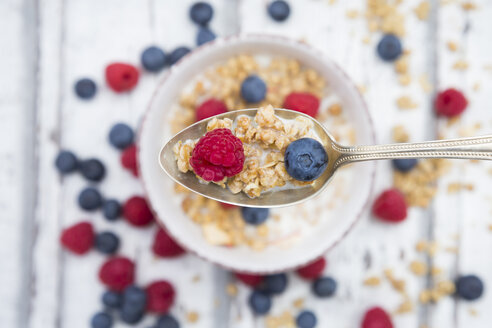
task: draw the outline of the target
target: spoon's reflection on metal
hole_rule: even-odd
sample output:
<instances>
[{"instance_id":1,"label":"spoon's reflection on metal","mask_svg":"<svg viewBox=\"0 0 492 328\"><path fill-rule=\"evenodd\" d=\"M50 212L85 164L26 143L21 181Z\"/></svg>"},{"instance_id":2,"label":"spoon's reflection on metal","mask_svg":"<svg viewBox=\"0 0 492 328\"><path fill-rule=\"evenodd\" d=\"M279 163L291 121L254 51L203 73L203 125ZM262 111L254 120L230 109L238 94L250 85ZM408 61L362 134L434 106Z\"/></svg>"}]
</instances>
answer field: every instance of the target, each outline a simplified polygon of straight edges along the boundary
<instances>
[{"instance_id":1,"label":"spoon's reflection on metal","mask_svg":"<svg viewBox=\"0 0 492 328\"><path fill-rule=\"evenodd\" d=\"M213 183L205 184L200 182L193 172L182 173L178 170L173 150L177 142L189 139L199 139L207 132L206 127L211 118L200 121L184 129L169 140L162 148L159 154L159 162L162 169L176 182L198 194L221 202L248 207L266 207L270 208L288 206L308 200L316 195L326 188L331 178L338 168L349 163L361 161L403 158L444 158L492 160L492 135L487 136L434 141L417 143L407 143L384 145L356 146L345 146L338 144L321 123L309 116L298 112L284 109L275 109L275 115L283 119L291 120L299 116L303 116L313 121L315 132L319 137L328 155L328 165L323 174L309 186L278 190L274 189L263 192L260 197L251 198L242 192L235 194ZM213 117L218 119L228 118L234 121L239 115L255 116L258 109L246 109L226 113Z\"/></svg>"}]
</instances>

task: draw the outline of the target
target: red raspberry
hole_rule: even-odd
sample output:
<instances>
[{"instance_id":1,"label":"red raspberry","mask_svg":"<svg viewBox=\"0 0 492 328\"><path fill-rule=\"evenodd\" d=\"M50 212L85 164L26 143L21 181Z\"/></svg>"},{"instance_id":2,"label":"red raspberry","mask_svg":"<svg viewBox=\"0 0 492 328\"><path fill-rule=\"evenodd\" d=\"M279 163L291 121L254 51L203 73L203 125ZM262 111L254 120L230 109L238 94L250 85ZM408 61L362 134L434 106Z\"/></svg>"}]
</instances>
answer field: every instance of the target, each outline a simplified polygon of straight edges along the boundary
<instances>
[{"instance_id":1,"label":"red raspberry","mask_svg":"<svg viewBox=\"0 0 492 328\"><path fill-rule=\"evenodd\" d=\"M315 279L321 276L326 265L326 261L324 257L321 257L315 261L305 266L298 269L297 272L300 276L306 279Z\"/></svg>"},{"instance_id":2,"label":"red raspberry","mask_svg":"<svg viewBox=\"0 0 492 328\"><path fill-rule=\"evenodd\" d=\"M398 190L393 188L385 191L375 200L372 210L374 215L384 221L393 222L398 222L402 221L406 218L407 214L407 205L403 195Z\"/></svg>"},{"instance_id":3,"label":"red raspberry","mask_svg":"<svg viewBox=\"0 0 492 328\"><path fill-rule=\"evenodd\" d=\"M317 114L319 109L320 103L319 99L314 95L310 93L304 92L292 92L285 98L283 108L293 110L315 117Z\"/></svg>"},{"instance_id":4,"label":"red raspberry","mask_svg":"<svg viewBox=\"0 0 492 328\"><path fill-rule=\"evenodd\" d=\"M133 144L124 149L121 155L120 161L122 166L127 169L130 170L135 177L138 177L137 160L136 156L137 152L137 150L136 145Z\"/></svg>"},{"instance_id":5,"label":"red raspberry","mask_svg":"<svg viewBox=\"0 0 492 328\"><path fill-rule=\"evenodd\" d=\"M197 175L208 181L212 181L216 182L220 181L226 177L234 176L242 171L245 158L243 146L241 140L233 135L230 129L221 128L210 131L203 136L196 145L192 152L192 156L190 160L190 164Z\"/></svg>"},{"instance_id":6,"label":"red raspberry","mask_svg":"<svg viewBox=\"0 0 492 328\"><path fill-rule=\"evenodd\" d=\"M184 254L185 250L171 238L163 228L159 228L156 233L154 239L152 247L153 253L158 256L163 257L175 257Z\"/></svg>"},{"instance_id":7,"label":"red raspberry","mask_svg":"<svg viewBox=\"0 0 492 328\"><path fill-rule=\"evenodd\" d=\"M236 205L220 202L218 203L220 204L222 208L226 209L230 209L237 208L237 206Z\"/></svg>"},{"instance_id":8,"label":"red raspberry","mask_svg":"<svg viewBox=\"0 0 492 328\"><path fill-rule=\"evenodd\" d=\"M125 219L131 224L138 227L145 226L151 223L154 219L153 214L150 209L146 201L143 197L137 196L133 196L126 201L123 206L122 212Z\"/></svg>"},{"instance_id":9,"label":"red raspberry","mask_svg":"<svg viewBox=\"0 0 492 328\"><path fill-rule=\"evenodd\" d=\"M146 288L147 300L147 311L155 313L167 313L170 308L174 302L175 295L175 291L172 285L168 282L164 280L160 280L152 283Z\"/></svg>"},{"instance_id":10,"label":"red raspberry","mask_svg":"<svg viewBox=\"0 0 492 328\"><path fill-rule=\"evenodd\" d=\"M393 324L389 316L383 308L377 307L373 307L368 310L365 314L362 323L361 328L393 328Z\"/></svg>"},{"instance_id":11,"label":"red raspberry","mask_svg":"<svg viewBox=\"0 0 492 328\"><path fill-rule=\"evenodd\" d=\"M99 271L99 277L103 284L104 284L110 289L116 291L121 291L123 290L134 282L134 271L135 267L132 261L125 257L116 256L109 259L102 265Z\"/></svg>"},{"instance_id":12,"label":"red raspberry","mask_svg":"<svg viewBox=\"0 0 492 328\"><path fill-rule=\"evenodd\" d=\"M106 80L110 88L117 92L121 92L128 91L134 88L138 81L139 77L139 73L136 67L132 65L124 63L112 63L106 67L105 73L106 75Z\"/></svg>"},{"instance_id":13,"label":"red raspberry","mask_svg":"<svg viewBox=\"0 0 492 328\"><path fill-rule=\"evenodd\" d=\"M263 282L264 277L260 275L249 274L241 273L234 273L237 279L238 279L243 282L243 283L252 287L256 287L257 286Z\"/></svg>"},{"instance_id":14,"label":"red raspberry","mask_svg":"<svg viewBox=\"0 0 492 328\"><path fill-rule=\"evenodd\" d=\"M84 254L92 248L94 239L94 231L91 223L87 222L81 222L74 225L63 230L60 239L63 246L74 253L80 255Z\"/></svg>"},{"instance_id":15,"label":"red raspberry","mask_svg":"<svg viewBox=\"0 0 492 328\"><path fill-rule=\"evenodd\" d=\"M462 113L466 108L468 104L467 100L463 94L463 93L456 89L450 88L439 93L435 100L435 107L437 114L442 116L451 117L456 116Z\"/></svg>"},{"instance_id":16,"label":"red raspberry","mask_svg":"<svg viewBox=\"0 0 492 328\"><path fill-rule=\"evenodd\" d=\"M222 101L215 99L212 98L207 100L200 105L196 110L196 121L198 121L217 115L222 114L227 112L228 110L226 106Z\"/></svg>"}]
</instances>

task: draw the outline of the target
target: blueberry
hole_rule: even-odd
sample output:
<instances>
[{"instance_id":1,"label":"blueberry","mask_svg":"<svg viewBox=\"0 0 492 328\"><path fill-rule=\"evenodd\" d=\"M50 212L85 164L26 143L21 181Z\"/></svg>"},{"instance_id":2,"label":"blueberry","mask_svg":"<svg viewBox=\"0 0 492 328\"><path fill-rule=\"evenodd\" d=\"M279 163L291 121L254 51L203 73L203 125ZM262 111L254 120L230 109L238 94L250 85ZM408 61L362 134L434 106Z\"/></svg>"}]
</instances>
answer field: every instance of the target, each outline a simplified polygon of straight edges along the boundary
<instances>
[{"instance_id":1,"label":"blueberry","mask_svg":"<svg viewBox=\"0 0 492 328\"><path fill-rule=\"evenodd\" d=\"M288 3L286 1L282 0L277 0L272 2L271 2L269 6L268 7L268 12L272 19L273 19L280 22L285 20L289 17L290 13L290 7Z\"/></svg>"},{"instance_id":2,"label":"blueberry","mask_svg":"<svg viewBox=\"0 0 492 328\"><path fill-rule=\"evenodd\" d=\"M256 225L263 224L261 223L265 222L269 215L269 209L267 208L258 208L242 207L241 210L243 220L249 224Z\"/></svg>"},{"instance_id":3,"label":"blueberry","mask_svg":"<svg viewBox=\"0 0 492 328\"><path fill-rule=\"evenodd\" d=\"M168 58L168 62L171 66L177 63L179 60L190 52L190 49L186 47L178 47L169 54Z\"/></svg>"},{"instance_id":4,"label":"blueberry","mask_svg":"<svg viewBox=\"0 0 492 328\"><path fill-rule=\"evenodd\" d=\"M312 181L320 177L326 168L328 163L328 156L323 146L317 140L310 138L301 138L289 144L285 153L285 167L290 176L297 180L304 181Z\"/></svg>"},{"instance_id":5,"label":"blueberry","mask_svg":"<svg viewBox=\"0 0 492 328\"><path fill-rule=\"evenodd\" d=\"M271 297L268 295L262 292L258 291L253 291L249 298L249 304L251 308L255 314L262 315L268 313L271 307Z\"/></svg>"},{"instance_id":6,"label":"blueberry","mask_svg":"<svg viewBox=\"0 0 492 328\"><path fill-rule=\"evenodd\" d=\"M313 328L315 327L317 323L317 319L314 313L310 311L303 311L297 316L296 321L297 327L302 328Z\"/></svg>"},{"instance_id":7,"label":"blueberry","mask_svg":"<svg viewBox=\"0 0 492 328\"><path fill-rule=\"evenodd\" d=\"M57 168L60 173L68 173L72 172L76 170L78 165L78 161L76 157L72 152L68 151L60 151L56 158L55 163L56 168Z\"/></svg>"},{"instance_id":8,"label":"blueberry","mask_svg":"<svg viewBox=\"0 0 492 328\"><path fill-rule=\"evenodd\" d=\"M401 172L407 172L411 170L415 167L417 163L417 159L412 159L414 158L407 159L403 158L401 159L394 159L392 162L394 168Z\"/></svg>"},{"instance_id":9,"label":"blueberry","mask_svg":"<svg viewBox=\"0 0 492 328\"><path fill-rule=\"evenodd\" d=\"M98 312L92 317L91 322L91 327L94 328L108 328L112 327L113 323L113 319L108 313L102 312Z\"/></svg>"},{"instance_id":10,"label":"blueberry","mask_svg":"<svg viewBox=\"0 0 492 328\"><path fill-rule=\"evenodd\" d=\"M113 221L117 219L121 214L121 204L116 200L108 200L104 202L103 207L103 214L106 219L110 221Z\"/></svg>"},{"instance_id":11,"label":"blueberry","mask_svg":"<svg viewBox=\"0 0 492 328\"><path fill-rule=\"evenodd\" d=\"M179 322L171 315L169 313L158 318L155 328L178 328L180 327Z\"/></svg>"},{"instance_id":12,"label":"blueberry","mask_svg":"<svg viewBox=\"0 0 492 328\"><path fill-rule=\"evenodd\" d=\"M120 319L124 322L128 324L135 324L141 321L145 313L145 309L141 308L137 308L133 306L130 304L123 304L123 306L120 311Z\"/></svg>"},{"instance_id":13,"label":"blueberry","mask_svg":"<svg viewBox=\"0 0 492 328\"><path fill-rule=\"evenodd\" d=\"M283 273L279 274L275 274L271 275L266 275L263 282L262 291L269 294L279 294L285 291L286 288L288 283L287 275Z\"/></svg>"},{"instance_id":14,"label":"blueberry","mask_svg":"<svg viewBox=\"0 0 492 328\"><path fill-rule=\"evenodd\" d=\"M118 249L120 244L120 240L118 236L115 234L111 232L101 232L103 233L98 233L95 237L95 248L99 251L104 254L114 254Z\"/></svg>"},{"instance_id":15,"label":"blueberry","mask_svg":"<svg viewBox=\"0 0 492 328\"><path fill-rule=\"evenodd\" d=\"M385 34L380 41L377 46L377 51L380 57L385 61L393 61L397 59L402 53L402 46L400 41L398 37L392 34Z\"/></svg>"},{"instance_id":16,"label":"blueberry","mask_svg":"<svg viewBox=\"0 0 492 328\"><path fill-rule=\"evenodd\" d=\"M129 286L124 290L123 295L123 305L131 305L136 308L143 309L145 309L146 301L146 294L144 290L136 286Z\"/></svg>"},{"instance_id":17,"label":"blueberry","mask_svg":"<svg viewBox=\"0 0 492 328\"><path fill-rule=\"evenodd\" d=\"M82 99L90 99L94 97L97 91L97 87L94 81L88 78L82 78L76 82L74 86L74 90L77 96Z\"/></svg>"},{"instance_id":18,"label":"blueberry","mask_svg":"<svg viewBox=\"0 0 492 328\"><path fill-rule=\"evenodd\" d=\"M111 145L118 149L124 149L132 144L134 140L134 133L130 126L124 123L116 123L111 129L109 135L109 141Z\"/></svg>"},{"instance_id":19,"label":"blueberry","mask_svg":"<svg viewBox=\"0 0 492 328\"><path fill-rule=\"evenodd\" d=\"M456 284L456 295L466 300L475 300L481 297L483 293L484 287L483 283L480 278L475 275L465 275L467 276L462 276L457 279Z\"/></svg>"},{"instance_id":20,"label":"blueberry","mask_svg":"<svg viewBox=\"0 0 492 328\"><path fill-rule=\"evenodd\" d=\"M200 28L197 34L196 42L198 46L200 46L208 42L215 40L216 36L214 32L207 28Z\"/></svg>"},{"instance_id":21,"label":"blueberry","mask_svg":"<svg viewBox=\"0 0 492 328\"><path fill-rule=\"evenodd\" d=\"M102 204L102 197L100 193L97 189L89 187L82 190L78 197L78 203L81 208L88 211L92 211L98 209Z\"/></svg>"},{"instance_id":22,"label":"blueberry","mask_svg":"<svg viewBox=\"0 0 492 328\"><path fill-rule=\"evenodd\" d=\"M336 281L330 277L322 277L315 280L312 286L312 290L314 294L320 297L329 297L333 295L334 295L335 291L336 291L337 285Z\"/></svg>"},{"instance_id":23,"label":"blueberry","mask_svg":"<svg viewBox=\"0 0 492 328\"><path fill-rule=\"evenodd\" d=\"M102 162L97 159L89 159L83 161L79 163L79 169L81 173L87 180L97 182L101 181L104 178L106 171L105 167Z\"/></svg>"},{"instance_id":24,"label":"blueberry","mask_svg":"<svg viewBox=\"0 0 492 328\"><path fill-rule=\"evenodd\" d=\"M191 20L195 23L202 26L206 26L211 20L213 16L213 9L211 5L205 2L195 2L191 7L189 13Z\"/></svg>"},{"instance_id":25,"label":"blueberry","mask_svg":"<svg viewBox=\"0 0 492 328\"><path fill-rule=\"evenodd\" d=\"M247 102L252 103L257 103L261 101L265 98L267 89L265 82L259 77L255 75L250 75L242 82L240 92L241 90L241 95L243 99Z\"/></svg>"},{"instance_id":26,"label":"blueberry","mask_svg":"<svg viewBox=\"0 0 492 328\"><path fill-rule=\"evenodd\" d=\"M104 292L101 298L103 304L107 307L111 309L117 309L121 307L123 300L122 295L119 293L112 291L107 290L109 291Z\"/></svg>"},{"instance_id":27,"label":"blueberry","mask_svg":"<svg viewBox=\"0 0 492 328\"><path fill-rule=\"evenodd\" d=\"M123 304L120 313L121 320L129 324L134 324L138 322L142 319L145 312L146 304L146 294L144 290L136 286L129 286L124 290L123 295Z\"/></svg>"},{"instance_id":28,"label":"blueberry","mask_svg":"<svg viewBox=\"0 0 492 328\"><path fill-rule=\"evenodd\" d=\"M158 47L154 46L150 46L144 50L141 56L141 64L146 70L151 72L155 72L159 71L165 67L166 63L166 56L163 50Z\"/></svg>"}]
</instances>

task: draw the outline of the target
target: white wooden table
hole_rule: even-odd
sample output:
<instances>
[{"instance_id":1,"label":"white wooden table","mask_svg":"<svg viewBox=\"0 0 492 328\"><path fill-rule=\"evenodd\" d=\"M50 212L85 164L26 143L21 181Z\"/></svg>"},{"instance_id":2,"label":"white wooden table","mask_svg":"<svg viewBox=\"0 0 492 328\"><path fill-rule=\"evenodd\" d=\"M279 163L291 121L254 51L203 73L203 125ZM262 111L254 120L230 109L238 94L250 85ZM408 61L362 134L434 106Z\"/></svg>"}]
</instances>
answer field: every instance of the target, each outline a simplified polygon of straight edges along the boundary
<instances>
[{"instance_id":1,"label":"white wooden table","mask_svg":"<svg viewBox=\"0 0 492 328\"><path fill-rule=\"evenodd\" d=\"M137 282L144 284L156 278L167 278L177 287L178 295L173 311L185 327L263 327L263 321L252 316L246 304L248 289L240 285L238 296L230 298L224 288L232 279L228 273L191 255L175 260L155 260L149 250L153 228L141 230L130 229L124 222L109 224L98 214L85 214L76 205L76 196L86 184L79 176L60 178L53 166L54 157L61 147L73 149L82 157L94 156L103 159L109 173L101 187L102 193L122 199L143 191L138 181L120 167L118 154L105 141L110 125L123 120L136 128L159 76L144 73L135 92L122 95L111 93L104 84L103 71L107 62L119 60L138 64L141 50L152 42L168 50L180 45L193 46L196 29L186 16L191 0L1 0L0 6L0 237L0 327L88 327L89 318L100 308L99 298L103 288L95 276L104 257L94 252L81 259L61 251L58 239L61 228L85 218L91 219L98 229L109 228L124 236L122 253L138 262ZM291 0L292 15L287 23L279 24L270 20L265 13L266 0L213 0L215 16L211 26L219 35L253 32L280 34L303 39L325 52L343 67L355 81L365 89L365 96L376 123L379 141L389 142L392 127L398 123L407 125L413 142L433 138L442 133L449 137L468 131L478 121L482 125L474 134L490 133L492 121L492 1L474 0L477 10L464 11L459 0L431 0L431 13L426 21L419 21L412 10L422 1L405 0L401 6L406 18L405 49L411 50L410 64L413 81L409 87L400 87L393 66L381 62L374 53L379 34L370 34L364 18L348 19L346 13L351 10L365 11L366 0ZM489 255L492 249L491 164L454 161L450 172L438 182L439 194L428 209L411 208L406 222L392 226L375 222L368 214L339 246L327 255L329 264L326 272L338 280L339 287L336 298L318 300L310 296L309 286L291 274L289 291L275 299L272 313L277 315L290 308L294 299L303 297L307 308L316 312L322 327L359 327L360 318L367 307L378 304L394 311L402 298L386 283L377 288L364 287L361 282L369 275L381 276L384 269L392 268L397 276L405 280L416 309L407 314L393 316L396 327L490 327L492 323L492 262ZM416 300L420 290L431 283L431 277L416 277L408 271L408 262L419 259L442 268L446 277L453 279L458 273L474 273L485 279L486 293L478 302L468 303L447 297L435 305L420 305ZM451 126L434 117L431 105L434 93L423 91L417 80L425 73L437 90L452 86L462 89L471 101L461 121ZM72 91L73 82L82 75L96 78L100 88L96 98L88 103L77 100ZM415 244L421 239L437 241L443 248L454 247L458 252L439 251L432 259L415 252ZM377 191L392 185L390 163L378 163ZM395 106L396 97L409 94L418 104L418 109L402 111ZM448 185L454 182L474 184L474 191L447 192ZM185 322L187 311L199 312L199 321L193 324ZM457 60L468 61L469 69L457 70L452 67ZM455 53L448 50L447 41L454 41L460 47ZM141 327L150 325L154 319L149 317ZM370 44L362 42L370 35Z\"/></svg>"}]
</instances>

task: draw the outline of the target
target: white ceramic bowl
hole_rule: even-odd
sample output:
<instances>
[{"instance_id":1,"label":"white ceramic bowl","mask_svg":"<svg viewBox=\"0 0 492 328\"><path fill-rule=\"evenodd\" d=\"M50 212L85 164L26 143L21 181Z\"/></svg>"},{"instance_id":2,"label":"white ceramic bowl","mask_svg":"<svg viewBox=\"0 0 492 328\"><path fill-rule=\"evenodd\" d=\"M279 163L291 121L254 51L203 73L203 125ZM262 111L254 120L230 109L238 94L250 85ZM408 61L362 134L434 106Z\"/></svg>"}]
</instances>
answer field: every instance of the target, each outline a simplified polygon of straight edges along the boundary
<instances>
[{"instance_id":1,"label":"white ceramic bowl","mask_svg":"<svg viewBox=\"0 0 492 328\"><path fill-rule=\"evenodd\" d=\"M345 112L356 130L356 140L358 144L371 144L376 142L371 118L363 99L354 84L337 65L310 47L302 43L281 37L260 35L249 36L236 36L225 39L220 39L199 48L184 58L165 75L158 85L142 123L138 141L138 161L146 195L158 219L175 239L183 247L205 259L235 271L258 273L278 272L296 268L315 259L331 248L341 240L361 215L368 202L372 189L375 172L375 163L357 163L352 168L357 178L348 186L349 196L342 205L335 208L328 218L320 218L318 225L308 238L302 238L289 248L271 247L259 252L246 247L227 248L208 244L203 237L200 227L183 213L179 200L174 196L172 180L162 171L158 163L159 148L172 136L169 127L170 109L177 100L182 89L197 75L207 68L223 62L229 57L243 53L289 57L297 59L305 66L313 68L321 74L341 101Z\"/></svg>"}]
</instances>

